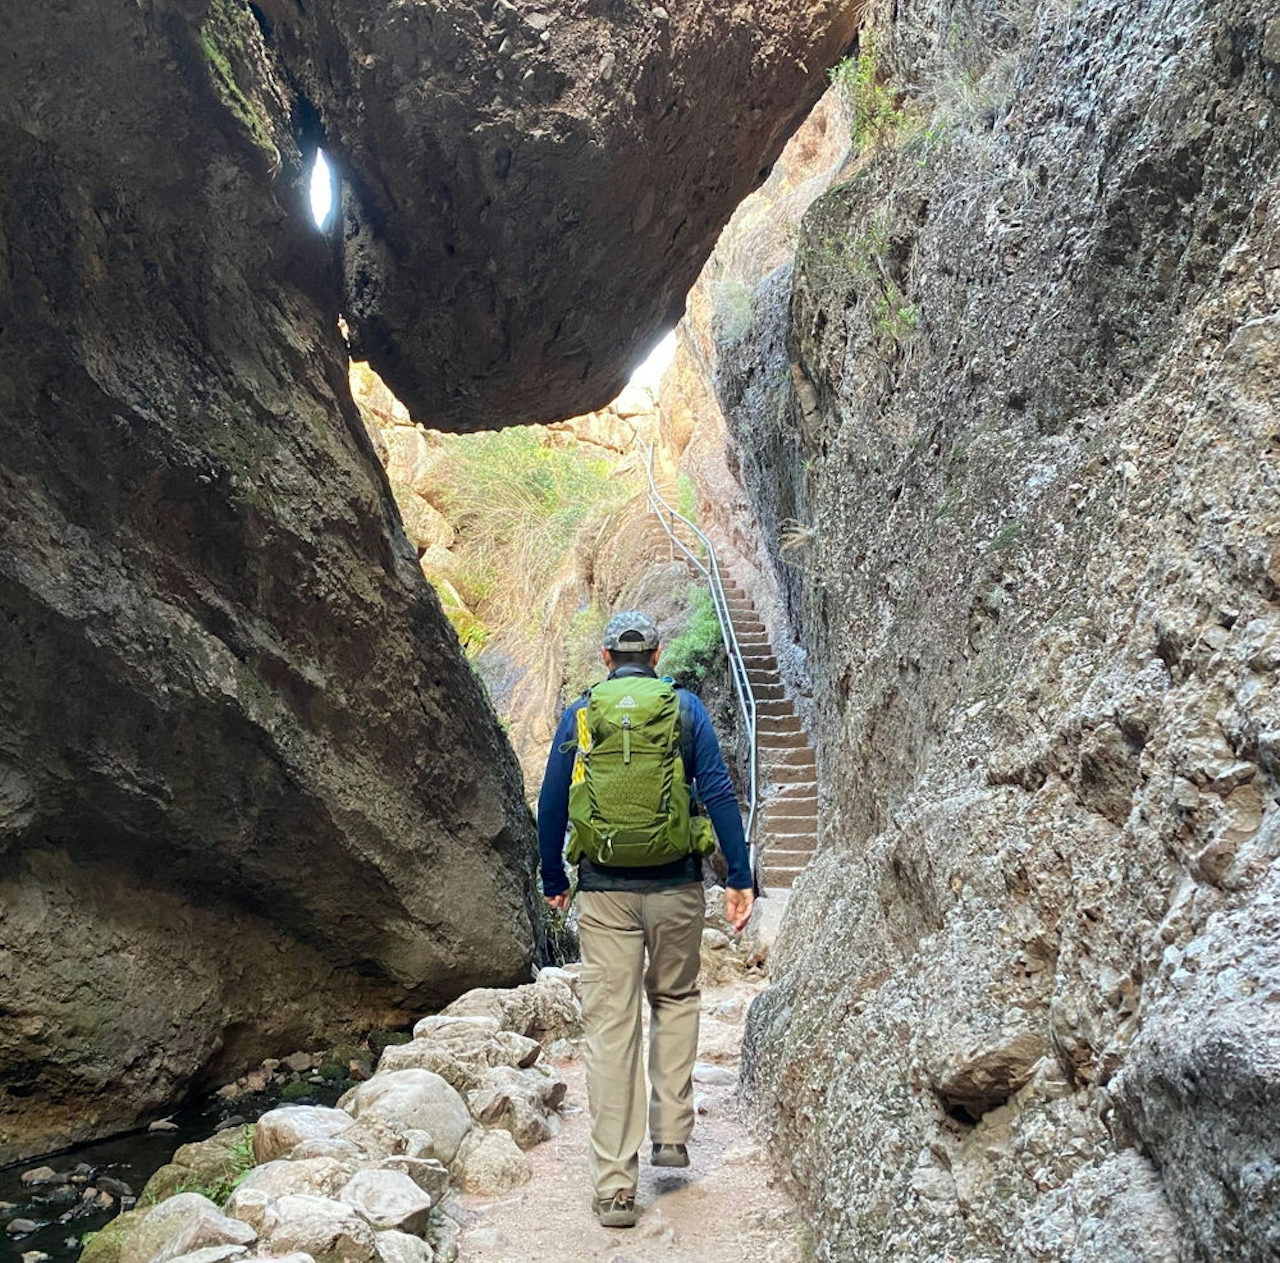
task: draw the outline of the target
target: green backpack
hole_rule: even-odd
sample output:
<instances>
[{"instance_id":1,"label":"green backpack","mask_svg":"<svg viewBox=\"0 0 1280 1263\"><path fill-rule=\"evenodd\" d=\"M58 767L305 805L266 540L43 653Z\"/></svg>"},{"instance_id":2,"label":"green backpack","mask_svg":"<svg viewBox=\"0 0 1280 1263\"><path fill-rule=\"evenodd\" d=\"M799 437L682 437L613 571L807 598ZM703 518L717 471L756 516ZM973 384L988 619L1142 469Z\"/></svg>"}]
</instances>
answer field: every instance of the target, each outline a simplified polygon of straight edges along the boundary
<instances>
[{"instance_id":1,"label":"green backpack","mask_svg":"<svg viewBox=\"0 0 1280 1263\"><path fill-rule=\"evenodd\" d=\"M588 691L587 702L577 713L576 755L569 788L569 861L577 863L583 856L599 864L624 867L643 867L669 863L692 854L710 854L715 848L714 836L705 817L691 818L691 797L682 754L680 701L672 681L638 675L605 680Z\"/></svg>"}]
</instances>

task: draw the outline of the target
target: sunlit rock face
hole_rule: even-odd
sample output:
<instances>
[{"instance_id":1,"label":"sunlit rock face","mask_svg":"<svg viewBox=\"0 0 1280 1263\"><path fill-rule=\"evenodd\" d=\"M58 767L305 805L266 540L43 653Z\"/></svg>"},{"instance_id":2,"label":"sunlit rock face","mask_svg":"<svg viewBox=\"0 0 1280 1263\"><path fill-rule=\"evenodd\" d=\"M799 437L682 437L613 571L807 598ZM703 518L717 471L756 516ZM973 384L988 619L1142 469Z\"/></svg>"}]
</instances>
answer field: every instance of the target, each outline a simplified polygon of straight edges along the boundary
<instances>
[{"instance_id":1,"label":"sunlit rock face","mask_svg":"<svg viewBox=\"0 0 1280 1263\"><path fill-rule=\"evenodd\" d=\"M1280 413L1279 27L1263 7L1245 3L1079 4L992 8L888 1L871 6L879 76L914 95L922 125L896 128L807 214L794 265L759 282L734 356L719 355L718 388L761 521L794 526L771 534L781 584L812 675L824 804L820 853L794 891L769 993L751 1011L746 1062L749 1098L810 1207L821 1259L1256 1261L1276 1255L1280 1096L1280 966L1277 943L1280 572L1276 418Z\"/></svg>"},{"instance_id":2,"label":"sunlit rock face","mask_svg":"<svg viewBox=\"0 0 1280 1263\"><path fill-rule=\"evenodd\" d=\"M344 181L343 302L359 358L367 357L417 419L435 427L468 429L581 415L614 399L643 348L679 318L687 291L735 204L765 178L788 137L825 88L825 73L848 44L862 0L774 0L743 6L704 0L667 6L624 0L576 0L561 4L466 0L390 5L372 0L272 1L264 6L272 42L316 112Z\"/></svg>"}]
</instances>

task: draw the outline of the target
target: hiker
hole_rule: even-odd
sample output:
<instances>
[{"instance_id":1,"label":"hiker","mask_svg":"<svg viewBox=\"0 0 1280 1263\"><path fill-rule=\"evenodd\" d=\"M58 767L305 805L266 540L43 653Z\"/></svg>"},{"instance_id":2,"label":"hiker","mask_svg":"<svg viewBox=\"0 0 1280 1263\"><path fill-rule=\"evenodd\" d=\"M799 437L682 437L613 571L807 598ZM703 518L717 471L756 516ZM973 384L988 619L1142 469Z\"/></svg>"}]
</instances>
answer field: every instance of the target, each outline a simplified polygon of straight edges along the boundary
<instances>
[{"instance_id":1,"label":"hiker","mask_svg":"<svg viewBox=\"0 0 1280 1263\"><path fill-rule=\"evenodd\" d=\"M538 806L538 826L544 895L551 908L566 913L572 896L563 858L568 827L568 858L578 863L579 931L583 962L580 976L586 1028L586 1066L591 1122L590 1166L595 1215L606 1227L630 1227L636 1223L635 1195L646 1116L641 1037L641 989L650 1005L648 1127L654 1167L688 1167L687 1143L694 1124L692 1073L697 1048L700 996L697 983L705 908L701 859L719 843L728 864L724 913L736 933L748 923L753 901L753 881L738 802L706 710L696 696L657 676L660 648L657 628L647 614L632 610L614 615L604 630L602 656L610 676L564 711L551 748Z\"/></svg>"}]
</instances>

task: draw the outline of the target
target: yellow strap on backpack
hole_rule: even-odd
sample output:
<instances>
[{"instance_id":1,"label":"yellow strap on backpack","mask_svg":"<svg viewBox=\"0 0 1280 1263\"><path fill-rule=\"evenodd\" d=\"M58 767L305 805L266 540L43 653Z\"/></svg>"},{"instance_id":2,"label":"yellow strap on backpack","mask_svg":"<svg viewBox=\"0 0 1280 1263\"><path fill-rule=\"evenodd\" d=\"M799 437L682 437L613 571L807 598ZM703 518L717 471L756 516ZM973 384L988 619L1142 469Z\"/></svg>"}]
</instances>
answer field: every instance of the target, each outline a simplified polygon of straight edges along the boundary
<instances>
[{"instance_id":1,"label":"yellow strap on backpack","mask_svg":"<svg viewBox=\"0 0 1280 1263\"><path fill-rule=\"evenodd\" d=\"M577 712L576 718L577 728L577 747L571 779L571 784L579 784L585 780L585 755L591 749L592 739L586 713L587 708L584 704Z\"/></svg>"}]
</instances>

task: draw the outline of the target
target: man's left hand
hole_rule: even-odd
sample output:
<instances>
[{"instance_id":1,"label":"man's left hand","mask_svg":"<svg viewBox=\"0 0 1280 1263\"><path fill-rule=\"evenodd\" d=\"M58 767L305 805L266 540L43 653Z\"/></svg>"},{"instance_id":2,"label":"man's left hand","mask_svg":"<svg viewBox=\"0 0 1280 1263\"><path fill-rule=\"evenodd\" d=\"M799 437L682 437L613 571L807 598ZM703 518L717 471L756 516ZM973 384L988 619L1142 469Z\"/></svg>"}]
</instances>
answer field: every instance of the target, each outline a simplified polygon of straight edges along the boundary
<instances>
[{"instance_id":1,"label":"man's left hand","mask_svg":"<svg viewBox=\"0 0 1280 1263\"><path fill-rule=\"evenodd\" d=\"M726 888L724 896L725 900L725 916L735 933L740 933L749 921L754 901L754 892L749 889Z\"/></svg>"},{"instance_id":2,"label":"man's left hand","mask_svg":"<svg viewBox=\"0 0 1280 1263\"><path fill-rule=\"evenodd\" d=\"M570 893L566 891L553 896L544 896L545 901L549 908L558 912L565 913L568 911L570 904Z\"/></svg>"}]
</instances>

